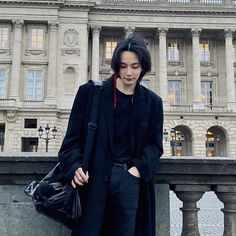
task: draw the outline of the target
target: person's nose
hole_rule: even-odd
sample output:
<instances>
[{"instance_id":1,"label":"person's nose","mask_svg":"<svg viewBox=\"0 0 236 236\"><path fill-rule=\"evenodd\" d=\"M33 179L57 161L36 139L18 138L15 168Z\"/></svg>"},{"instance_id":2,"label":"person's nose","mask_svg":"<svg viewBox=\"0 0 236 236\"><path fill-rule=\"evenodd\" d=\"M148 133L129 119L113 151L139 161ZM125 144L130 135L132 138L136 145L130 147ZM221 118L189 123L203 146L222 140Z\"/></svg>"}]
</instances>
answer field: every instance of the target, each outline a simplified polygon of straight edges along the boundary
<instances>
[{"instance_id":1,"label":"person's nose","mask_svg":"<svg viewBox=\"0 0 236 236\"><path fill-rule=\"evenodd\" d=\"M127 68L127 75L132 75L132 69L129 65Z\"/></svg>"}]
</instances>

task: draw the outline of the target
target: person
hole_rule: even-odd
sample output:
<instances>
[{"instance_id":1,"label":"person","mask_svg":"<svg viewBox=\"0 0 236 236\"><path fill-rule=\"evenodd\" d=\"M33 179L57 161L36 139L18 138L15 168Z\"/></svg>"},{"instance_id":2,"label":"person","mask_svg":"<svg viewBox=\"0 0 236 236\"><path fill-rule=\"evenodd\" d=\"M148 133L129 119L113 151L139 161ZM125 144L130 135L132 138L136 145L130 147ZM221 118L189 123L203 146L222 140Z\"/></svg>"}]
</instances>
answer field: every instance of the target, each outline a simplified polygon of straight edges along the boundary
<instances>
[{"instance_id":1,"label":"person","mask_svg":"<svg viewBox=\"0 0 236 236\"><path fill-rule=\"evenodd\" d=\"M91 109L92 85L88 83L80 86L73 105L66 134L59 152L59 160L65 170L67 181L75 188L79 187L82 209L82 216L79 222L72 230L72 236L155 236L155 202L154 179L163 150L162 140L163 136L163 110L162 99L155 93L141 85L140 83L145 74L151 70L151 57L145 41L140 37L134 34L120 41L114 51L110 66L114 72L110 78L104 81L98 113L96 133L88 172L84 172L82 167L84 143Z\"/></svg>"}]
</instances>

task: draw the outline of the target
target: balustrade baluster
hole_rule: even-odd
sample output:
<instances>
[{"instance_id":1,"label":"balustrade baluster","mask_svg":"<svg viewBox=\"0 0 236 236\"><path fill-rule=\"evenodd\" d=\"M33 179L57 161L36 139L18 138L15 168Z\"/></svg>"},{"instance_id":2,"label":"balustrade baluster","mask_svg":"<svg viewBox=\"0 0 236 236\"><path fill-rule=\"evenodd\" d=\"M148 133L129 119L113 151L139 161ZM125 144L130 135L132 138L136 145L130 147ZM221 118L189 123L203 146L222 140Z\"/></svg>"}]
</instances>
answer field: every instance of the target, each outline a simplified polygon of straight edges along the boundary
<instances>
[{"instance_id":1,"label":"balustrade baluster","mask_svg":"<svg viewBox=\"0 0 236 236\"><path fill-rule=\"evenodd\" d=\"M205 192L210 190L210 186L206 185L175 185L173 189L177 196L183 203L183 207L179 209L183 212L183 226L181 236L200 236L198 225L198 222L197 213L199 210L199 208L197 208L196 202L200 200Z\"/></svg>"},{"instance_id":2,"label":"balustrade baluster","mask_svg":"<svg viewBox=\"0 0 236 236\"><path fill-rule=\"evenodd\" d=\"M219 185L214 188L215 192L220 201L224 203L224 207L222 210L224 214L224 232L223 236L236 236L236 185L223 186Z\"/></svg>"}]
</instances>

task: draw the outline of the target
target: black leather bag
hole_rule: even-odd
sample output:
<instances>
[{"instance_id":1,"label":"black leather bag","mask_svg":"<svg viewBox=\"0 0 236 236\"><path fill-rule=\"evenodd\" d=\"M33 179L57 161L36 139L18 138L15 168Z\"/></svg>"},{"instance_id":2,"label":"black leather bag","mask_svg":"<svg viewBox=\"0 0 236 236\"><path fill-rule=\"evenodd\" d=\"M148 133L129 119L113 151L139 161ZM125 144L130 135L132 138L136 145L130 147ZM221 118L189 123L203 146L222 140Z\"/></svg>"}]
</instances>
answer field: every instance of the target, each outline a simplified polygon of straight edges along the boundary
<instances>
[{"instance_id":1,"label":"black leather bag","mask_svg":"<svg viewBox=\"0 0 236 236\"><path fill-rule=\"evenodd\" d=\"M58 163L55 168L48 173L40 182L33 181L25 188L25 192L28 196L32 197L33 203L36 209L36 211L49 217L62 223L68 227L72 228L74 224L78 223L79 219L81 215L81 209L80 200L79 196L78 189L74 189L71 185L67 184L63 176L63 171L59 163Z\"/></svg>"},{"instance_id":2,"label":"black leather bag","mask_svg":"<svg viewBox=\"0 0 236 236\"><path fill-rule=\"evenodd\" d=\"M72 228L74 224L78 223L81 216L81 206L80 202L79 191L77 188L75 189L69 184L66 181L63 169L59 162L52 171L51 170L40 182L32 181L24 190L25 194L32 198L33 203L36 209L36 211L61 223L70 228ZM97 119L97 115L100 98L100 94L102 89L101 83L97 81L91 81L94 85L94 90L91 113L90 116L90 121L88 125L88 130L84 152L83 169L85 173L88 168L94 137L97 125L96 123Z\"/></svg>"}]
</instances>

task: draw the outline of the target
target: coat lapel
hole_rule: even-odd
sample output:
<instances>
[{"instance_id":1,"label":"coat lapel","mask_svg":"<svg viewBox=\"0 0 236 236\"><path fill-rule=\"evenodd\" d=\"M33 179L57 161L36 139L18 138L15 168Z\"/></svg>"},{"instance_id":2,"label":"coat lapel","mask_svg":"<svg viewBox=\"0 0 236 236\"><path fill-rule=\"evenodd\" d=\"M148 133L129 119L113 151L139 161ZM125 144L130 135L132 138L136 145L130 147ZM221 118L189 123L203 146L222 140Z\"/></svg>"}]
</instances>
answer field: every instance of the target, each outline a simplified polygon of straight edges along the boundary
<instances>
[{"instance_id":1,"label":"coat lapel","mask_svg":"<svg viewBox=\"0 0 236 236\"><path fill-rule=\"evenodd\" d=\"M135 144L135 139L139 137L139 136L137 128L146 117L147 109L147 104L146 104L144 91L141 85L138 83L135 89L135 91L132 109L131 111L130 124L130 132L131 156L134 156Z\"/></svg>"},{"instance_id":2,"label":"coat lapel","mask_svg":"<svg viewBox=\"0 0 236 236\"><path fill-rule=\"evenodd\" d=\"M112 78L110 78L103 83L103 93L102 100L103 106L102 106L104 110L106 122L107 129L110 145L112 151L113 139L113 119L114 107L113 82Z\"/></svg>"}]
</instances>

